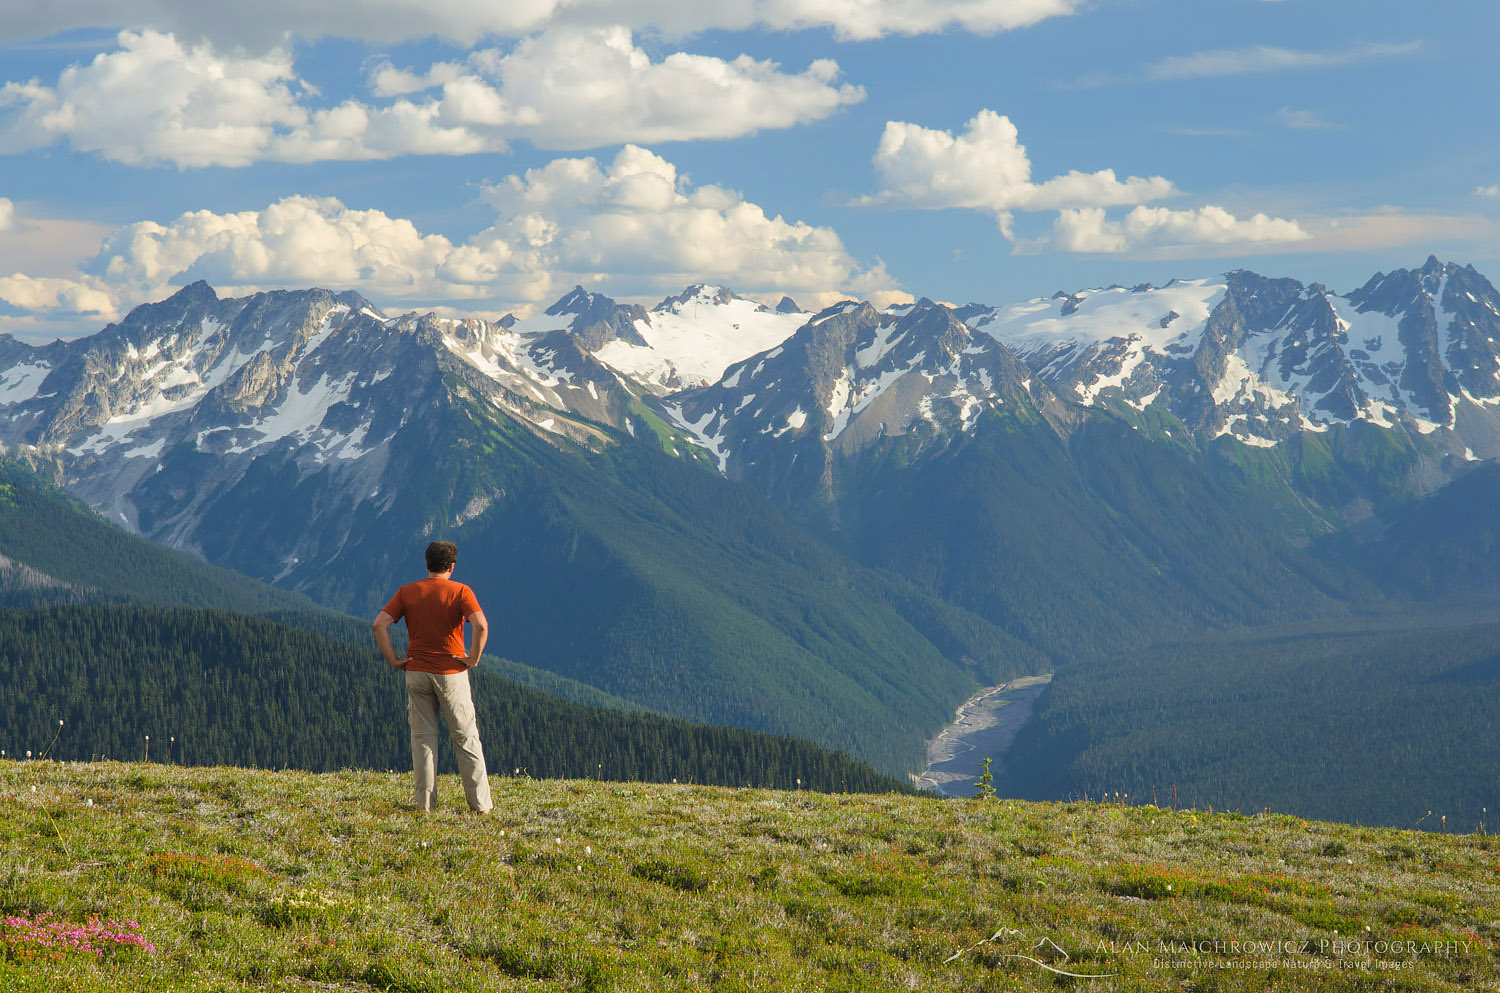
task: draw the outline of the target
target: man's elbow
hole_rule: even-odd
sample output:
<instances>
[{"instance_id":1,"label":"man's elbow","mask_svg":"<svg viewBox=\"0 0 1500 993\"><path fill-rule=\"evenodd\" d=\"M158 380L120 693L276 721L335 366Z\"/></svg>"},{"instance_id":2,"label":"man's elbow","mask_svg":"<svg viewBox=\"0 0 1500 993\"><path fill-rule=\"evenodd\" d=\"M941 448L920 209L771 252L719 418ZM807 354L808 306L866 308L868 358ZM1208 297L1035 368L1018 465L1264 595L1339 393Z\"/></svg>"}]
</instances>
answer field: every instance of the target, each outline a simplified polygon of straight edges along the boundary
<instances>
[{"instance_id":1,"label":"man's elbow","mask_svg":"<svg viewBox=\"0 0 1500 993\"><path fill-rule=\"evenodd\" d=\"M372 622L372 631L377 634L384 632L389 628L392 622L388 615L381 611Z\"/></svg>"}]
</instances>

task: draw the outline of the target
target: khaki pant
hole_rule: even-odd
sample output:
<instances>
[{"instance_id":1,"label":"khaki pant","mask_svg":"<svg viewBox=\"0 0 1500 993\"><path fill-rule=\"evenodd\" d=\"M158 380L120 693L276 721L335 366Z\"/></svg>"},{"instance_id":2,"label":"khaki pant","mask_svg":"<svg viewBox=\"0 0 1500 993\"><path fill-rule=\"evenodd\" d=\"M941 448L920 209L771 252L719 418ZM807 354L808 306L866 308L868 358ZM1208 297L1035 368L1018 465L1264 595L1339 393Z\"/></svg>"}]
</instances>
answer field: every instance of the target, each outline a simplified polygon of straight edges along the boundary
<instances>
[{"instance_id":1,"label":"khaki pant","mask_svg":"<svg viewBox=\"0 0 1500 993\"><path fill-rule=\"evenodd\" d=\"M472 702L468 673L440 674L407 670L408 710L413 761L415 806L420 810L429 811L436 809L436 754L439 737L439 710L447 721L469 807L476 812L487 812L492 806L486 766Z\"/></svg>"}]
</instances>

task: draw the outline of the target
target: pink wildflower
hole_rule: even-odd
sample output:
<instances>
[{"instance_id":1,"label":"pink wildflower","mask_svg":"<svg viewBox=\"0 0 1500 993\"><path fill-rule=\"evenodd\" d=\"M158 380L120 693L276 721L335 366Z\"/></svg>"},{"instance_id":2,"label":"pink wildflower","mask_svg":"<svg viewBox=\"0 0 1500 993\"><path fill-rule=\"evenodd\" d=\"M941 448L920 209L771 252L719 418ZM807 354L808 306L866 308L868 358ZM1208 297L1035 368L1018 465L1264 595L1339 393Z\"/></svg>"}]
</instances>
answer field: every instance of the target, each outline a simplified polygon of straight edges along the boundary
<instances>
[{"instance_id":1,"label":"pink wildflower","mask_svg":"<svg viewBox=\"0 0 1500 993\"><path fill-rule=\"evenodd\" d=\"M155 954L156 948L139 933L139 924L134 921L101 920L97 915L90 916L87 922L82 924L58 917L50 913L42 913L33 919L28 914L8 916L3 919L5 930L0 932L0 943L14 947L28 945L49 949L90 953L100 958L109 945L138 947L149 954Z\"/></svg>"}]
</instances>

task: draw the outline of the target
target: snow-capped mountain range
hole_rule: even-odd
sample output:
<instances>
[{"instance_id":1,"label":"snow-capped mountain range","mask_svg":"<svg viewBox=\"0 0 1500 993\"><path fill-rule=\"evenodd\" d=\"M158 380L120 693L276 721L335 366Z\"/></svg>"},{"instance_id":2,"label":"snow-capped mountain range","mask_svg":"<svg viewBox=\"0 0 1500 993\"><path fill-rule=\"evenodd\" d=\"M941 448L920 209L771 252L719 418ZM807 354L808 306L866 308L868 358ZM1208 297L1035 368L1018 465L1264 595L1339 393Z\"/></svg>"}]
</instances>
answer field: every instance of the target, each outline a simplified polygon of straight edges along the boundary
<instances>
[{"instance_id":1,"label":"snow-capped mountain range","mask_svg":"<svg viewBox=\"0 0 1500 993\"><path fill-rule=\"evenodd\" d=\"M1334 424L1364 420L1383 427L1405 426L1422 434L1451 431L1489 458L1497 454L1491 430L1480 425L1500 401L1500 351L1494 341L1500 326L1500 295L1475 269L1430 260L1420 269L1378 275L1346 296L1288 279L1267 279L1242 270L1220 279L1082 293L1003 308L964 307L962 319L1006 344L1060 392L1088 405L1113 394L1140 408L1167 392L1169 405L1196 426L1255 445L1271 445L1296 430L1325 431Z\"/></svg>"},{"instance_id":2,"label":"snow-capped mountain range","mask_svg":"<svg viewBox=\"0 0 1500 993\"><path fill-rule=\"evenodd\" d=\"M326 467L363 500L379 500L392 442L420 414L422 403L447 375L529 425L586 442L599 432L590 422L618 423L620 410L632 400L615 373L593 360L568 333L517 334L491 322L418 316L386 317L360 296L317 290L266 293L223 301L204 283L195 283L162 303L144 306L93 337L33 349L0 340L1 444L56 460L70 489L113 520L173 544L197 548L198 508L237 484L262 455L291 460L303 475ZM172 479L191 465L187 478L160 494L162 474Z\"/></svg>"},{"instance_id":3,"label":"snow-capped mountain range","mask_svg":"<svg viewBox=\"0 0 1500 993\"><path fill-rule=\"evenodd\" d=\"M1239 270L1216 279L1066 293L1005 306L970 304L952 309L928 301L878 312L866 304L845 303L816 315L779 347L731 365L714 386L668 399L664 409L734 477L756 478L756 465L775 460L766 442L794 443L809 434L837 453L850 454L875 440L910 433L942 439L973 429L981 411L1026 399L1047 417L1063 423L1083 410L1123 406L1143 413L1154 405L1181 423L1180 433L1210 440L1226 435L1250 446L1270 447L1301 432L1325 433L1336 426L1363 422L1423 440L1431 450L1469 461L1500 457L1500 293L1472 268L1429 260L1423 268L1378 275L1350 294Z\"/></svg>"},{"instance_id":4,"label":"snow-capped mountain range","mask_svg":"<svg viewBox=\"0 0 1500 993\"><path fill-rule=\"evenodd\" d=\"M70 489L112 519L171 544L204 550L203 509L274 463L294 466L296 479L326 470L349 504L381 507L421 446L442 396L474 395L538 436L597 448L640 433L653 412L709 453L721 472L771 491L781 486L827 487L832 461L897 438L916 449L949 443L977 430L987 411L1010 410L1061 430L1090 414L1160 412L1167 434L1206 444L1224 436L1257 448L1359 422L1395 432L1450 469L1431 471L1426 486L1440 485L1460 463L1500 457L1500 294L1478 271L1432 258L1419 269L1380 274L1350 294L1239 270L1218 278L1068 293L1007 305L946 306L927 300L881 311L854 300L808 315L786 299L774 310L714 286L693 286L647 310L577 288L534 319L493 321L386 314L356 294L307 289L224 300L200 282L85 339L34 348L0 335L0 446L54 464ZM454 520L483 509L467 498ZM298 555L288 555L280 576L295 573ZM392 461L405 436L412 454Z\"/></svg>"}]
</instances>

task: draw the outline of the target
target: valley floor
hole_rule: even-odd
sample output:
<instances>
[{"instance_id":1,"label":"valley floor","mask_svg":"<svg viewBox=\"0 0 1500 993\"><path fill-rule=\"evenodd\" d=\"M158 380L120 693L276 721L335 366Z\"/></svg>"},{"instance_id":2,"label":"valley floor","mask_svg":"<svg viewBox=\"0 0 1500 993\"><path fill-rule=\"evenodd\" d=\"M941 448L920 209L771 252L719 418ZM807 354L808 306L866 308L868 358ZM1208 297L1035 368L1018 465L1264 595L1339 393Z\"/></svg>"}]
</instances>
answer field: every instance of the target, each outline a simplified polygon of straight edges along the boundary
<instances>
[{"instance_id":1,"label":"valley floor","mask_svg":"<svg viewBox=\"0 0 1500 993\"><path fill-rule=\"evenodd\" d=\"M997 777L1003 768L1002 757L1021 728L1032 714L1037 698L1050 682L1051 674L1017 678L1001 685L986 688L968 699L957 710L954 721L928 742L926 749L927 765L922 772L911 777L915 786L953 797L973 796L982 758L991 758L991 774Z\"/></svg>"},{"instance_id":2,"label":"valley floor","mask_svg":"<svg viewBox=\"0 0 1500 993\"><path fill-rule=\"evenodd\" d=\"M397 990L409 993L494 990L1173 990L1468 990L1500 988L1500 882L1496 839L1151 807L797 792L495 777L493 816L468 815L453 777L442 780L447 809L424 817L409 809L407 774L363 772L316 774L113 763L0 762L0 991Z\"/></svg>"}]
</instances>

